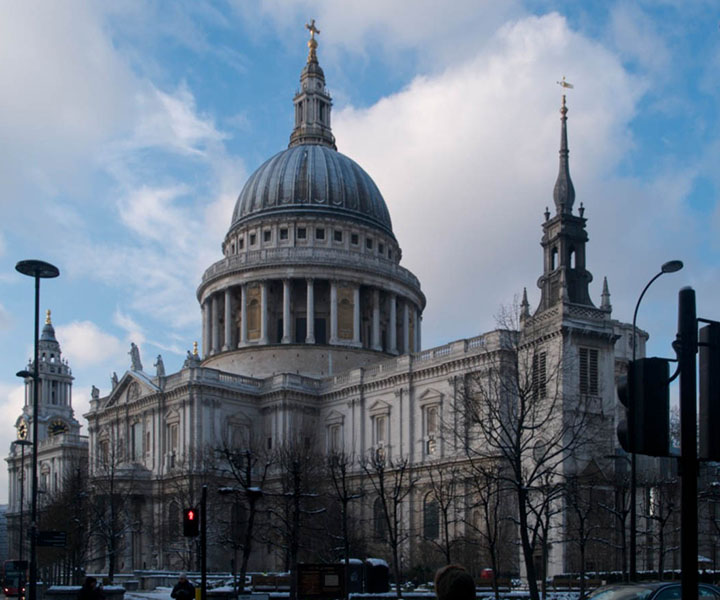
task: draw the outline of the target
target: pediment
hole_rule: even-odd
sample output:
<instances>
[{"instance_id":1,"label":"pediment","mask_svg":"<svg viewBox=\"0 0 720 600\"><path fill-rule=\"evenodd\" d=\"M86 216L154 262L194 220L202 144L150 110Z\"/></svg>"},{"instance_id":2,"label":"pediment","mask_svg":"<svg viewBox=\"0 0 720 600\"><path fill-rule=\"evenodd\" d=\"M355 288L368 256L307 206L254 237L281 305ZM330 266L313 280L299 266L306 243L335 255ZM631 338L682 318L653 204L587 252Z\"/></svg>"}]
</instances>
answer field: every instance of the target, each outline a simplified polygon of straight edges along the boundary
<instances>
[{"instance_id":1,"label":"pediment","mask_svg":"<svg viewBox=\"0 0 720 600\"><path fill-rule=\"evenodd\" d=\"M377 400L369 407L368 411L371 416L375 416L381 414L389 414L391 409L391 405L383 400Z\"/></svg>"},{"instance_id":2,"label":"pediment","mask_svg":"<svg viewBox=\"0 0 720 600\"><path fill-rule=\"evenodd\" d=\"M134 401L137 399L147 395L157 393L161 389L156 385L146 376L142 373L137 371L126 371L115 387L110 393L104 406L106 408L116 405Z\"/></svg>"},{"instance_id":3,"label":"pediment","mask_svg":"<svg viewBox=\"0 0 720 600\"><path fill-rule=\"evenodd\" d=\"M338 411L333 409L329 412L325 418L326 425L341 424L341 426L344 422L345 416Z\"/></svg>"},{"instance_id":4,"label":"pediment","mask_svg":"<svg viewBox=\"0 0 720 600\"><path fill-rule=\"evenodd\" d=\"M418 398L418 404L423 407L432 404L441 404L445 395L441 392L434 388L427 388Z\"/></svg>"}]
</instances>

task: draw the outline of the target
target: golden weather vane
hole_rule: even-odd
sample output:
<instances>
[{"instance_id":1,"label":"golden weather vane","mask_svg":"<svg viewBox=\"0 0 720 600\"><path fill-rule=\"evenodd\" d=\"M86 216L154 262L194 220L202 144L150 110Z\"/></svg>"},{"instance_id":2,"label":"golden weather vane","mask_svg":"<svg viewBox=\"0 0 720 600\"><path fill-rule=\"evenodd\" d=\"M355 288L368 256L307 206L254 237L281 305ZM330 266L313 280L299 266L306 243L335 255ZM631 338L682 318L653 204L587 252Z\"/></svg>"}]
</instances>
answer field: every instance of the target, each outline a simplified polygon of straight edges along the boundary
<instances>
[{"instance_id":1,"label":"golden weather vane","mask_svg":"<svg viewBox=\"0 0 720 600\"><path fill-rule=\"evenodd\" d=\"M561 80L556 82L559 85L564 88L570 89L574 89L574 85L566 81L566 79L564 75Z\"/></svg>"}]
</instances>

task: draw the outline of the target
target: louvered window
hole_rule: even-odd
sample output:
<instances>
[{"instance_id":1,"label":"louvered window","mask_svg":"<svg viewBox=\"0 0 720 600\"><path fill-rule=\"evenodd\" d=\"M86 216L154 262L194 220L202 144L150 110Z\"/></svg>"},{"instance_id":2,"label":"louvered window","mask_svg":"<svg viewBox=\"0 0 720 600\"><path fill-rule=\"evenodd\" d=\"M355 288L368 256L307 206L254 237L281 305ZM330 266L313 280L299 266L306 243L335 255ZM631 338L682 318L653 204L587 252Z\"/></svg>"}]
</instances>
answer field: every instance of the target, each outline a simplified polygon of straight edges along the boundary
<instances>
[{"instance_id":1,"label":"louvered window","mask_svg":"<svg viewBox=\"0 0 720 600\"><path fill-rule=\"evenodd\" d=\"M538 352L533 356L532 375L532 390L534 398L546 398L546 352Z\"/></svg>"},{"instance_id":2,"label":"louvered window","mask_svg":"<svg viewBox=\"0 0 720 600\"><path fill-rule=\"evenodd\" d=\"M598 350L589 348L580 348L580 393L583 395L590 395L594 396L598 395Z\"/></svg>"}]
</instances>

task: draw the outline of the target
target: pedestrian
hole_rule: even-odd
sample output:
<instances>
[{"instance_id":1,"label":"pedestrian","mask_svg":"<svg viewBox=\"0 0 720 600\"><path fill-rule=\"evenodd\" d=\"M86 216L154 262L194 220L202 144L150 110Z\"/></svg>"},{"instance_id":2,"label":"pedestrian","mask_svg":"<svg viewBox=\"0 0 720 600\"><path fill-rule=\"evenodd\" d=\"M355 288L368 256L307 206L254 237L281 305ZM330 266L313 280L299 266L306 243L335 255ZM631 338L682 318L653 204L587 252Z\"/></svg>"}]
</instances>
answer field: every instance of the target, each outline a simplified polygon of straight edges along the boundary
<instances>
[{"instance_id":1,"label":"pedestrian","mask_svg":"<svg viewBox=\"0 0 720 600\"><path fill-rule=\"evenodd\" d=\"M104 600L104 595L102 591L102 588L98 587L96 578L91 576L87 576L78 594L78 600Z\"/></svg>"},{"instance_id":2,"label":"pedestrian","mask_svg":"<svg viewBox=\"0 0 720 600\"><path fill-rule=\"evenodd\" d=\"M188 581L185 573L179 573L179 580L174 587L171 593L171 597L176 600L194 600L195 596L195 587Z\"/></svg>"},{"instance_id":3,"label":"pedestrian","mask_svg":"<svg viewBox=\"0 0 720 600\"><path fill-rule=\"evenodd\" d=\"M474 600L476 596L476 590L474 581L471 575L461 565L453 564L441 568L436 572L434 580L435 592L438 600Z\"/></svg>"}]
</instances>

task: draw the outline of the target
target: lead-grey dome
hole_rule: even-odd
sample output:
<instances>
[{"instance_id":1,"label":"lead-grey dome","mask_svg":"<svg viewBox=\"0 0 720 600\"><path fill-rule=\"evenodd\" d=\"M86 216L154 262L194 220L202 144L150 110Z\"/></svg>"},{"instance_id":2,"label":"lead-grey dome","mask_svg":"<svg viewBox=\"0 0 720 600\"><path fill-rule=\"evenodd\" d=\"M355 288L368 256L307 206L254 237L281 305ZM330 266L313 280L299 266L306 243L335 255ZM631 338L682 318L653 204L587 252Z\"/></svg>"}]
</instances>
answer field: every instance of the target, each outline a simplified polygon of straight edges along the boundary
<instances>
[{"instance_id":1,"label":"lead-grey dome","mask_svg":"<svg viewBox=\"0 0 720 600\"><path fill-rule=\"evenodd\" d=\"M264 216L285 214L320 215L353 220L377 228L394 237L389 213L383 197L373 180L356 162L326 145L318 144L302 144L288 148L269 159L251 175L240 194L233 213L231 229L242 223Z\"/></svg>"}]
</instances>

